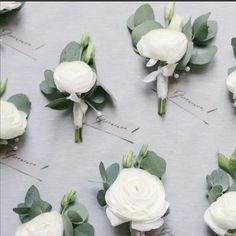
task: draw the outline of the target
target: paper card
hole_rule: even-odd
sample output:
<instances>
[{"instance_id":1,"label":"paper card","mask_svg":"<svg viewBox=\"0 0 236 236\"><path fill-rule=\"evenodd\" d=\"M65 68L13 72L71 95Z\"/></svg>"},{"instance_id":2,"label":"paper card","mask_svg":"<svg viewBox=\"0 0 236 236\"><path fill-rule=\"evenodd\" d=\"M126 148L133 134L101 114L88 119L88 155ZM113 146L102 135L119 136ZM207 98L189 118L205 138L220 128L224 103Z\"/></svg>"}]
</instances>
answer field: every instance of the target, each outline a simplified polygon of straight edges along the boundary
<instances>
[{"instance_id":1,"label":"paper card","mask_svg":"<svg viewBox=\"0 0 236 236\"><path fill-rule=\"evenodd\" d=\"M140 128L140 127L122 120L117 120L113 118L109 118L108 116L102 116L101 118L97 119L96 117L88 116L86 119L85 125L99 130L111 135L115 136L124 140L130 143L134 143L134 137L136 133Z\"/></svg>"},{"instance_id":2,"label":"paper card","mask_svg":"<svg viewBox=\"0 0 236 236\"><path fill-rule=\"evenodd\" d=\"M36 60L38 50L39 50L45 46L45 44L39 42L39 41L32 38L29 38L25 36L20 36L20 34L16 32L14 32L10 29L7 29L3 28L2 30L1 28L0 34L1 44L9 47L26 56L34 60Z\"/></svg>"},{"instance_id":3,"label":"paper card","mask_svg":"<svg viewBox=\"0 0 236 236\"><path fill-rule=\"evenodd\" d=\"M17 153L13 152L10 152L0 157L0 163L9 167L21 173L31 177L41 182L42 180L43 175L45 174L46 170L49 166L49 165L41 161L35 160L30 160L26 158L19 157Z\"/></svg>"}]
</instances>

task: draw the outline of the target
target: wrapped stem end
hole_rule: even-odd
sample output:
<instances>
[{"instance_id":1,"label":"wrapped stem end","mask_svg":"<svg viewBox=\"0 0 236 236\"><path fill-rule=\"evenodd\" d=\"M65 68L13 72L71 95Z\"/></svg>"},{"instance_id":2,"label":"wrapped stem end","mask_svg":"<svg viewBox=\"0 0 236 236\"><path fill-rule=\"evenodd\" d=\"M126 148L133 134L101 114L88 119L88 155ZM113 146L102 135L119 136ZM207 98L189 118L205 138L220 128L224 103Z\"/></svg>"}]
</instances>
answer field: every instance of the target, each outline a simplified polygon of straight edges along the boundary
<instances>
[{"instance_id":1,"label":"wrapped stem end","mask_svg":"<svg viewBox=\"0 0 236 236\"><path fill-rule=\"evenodd\" d=\"M75 143L81 143L83 141L82 134L82 128L78 128L78 126L75 130Z\"/></svg>"},{"instance_id":2,"label":"wrapped stem end","mask_svg":"<svg viewBox=\"0 0 236 236\"><path fill-rule=\"evenodd\" d=\"M166 111L166 100L168 99L158 98L158 114L162 116L165 115Z\"/></svg>"}]
</instances>

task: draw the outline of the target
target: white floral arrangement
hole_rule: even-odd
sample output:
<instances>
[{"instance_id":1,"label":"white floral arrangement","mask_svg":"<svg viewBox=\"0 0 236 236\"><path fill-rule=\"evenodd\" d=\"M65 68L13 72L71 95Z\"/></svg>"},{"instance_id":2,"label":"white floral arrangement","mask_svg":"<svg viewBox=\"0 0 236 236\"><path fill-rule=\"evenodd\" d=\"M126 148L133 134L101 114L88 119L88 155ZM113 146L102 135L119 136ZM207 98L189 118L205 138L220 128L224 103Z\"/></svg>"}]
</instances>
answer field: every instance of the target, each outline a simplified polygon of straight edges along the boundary
<instances>
[{"instance_id":1,"label":"white floral arrangement","mask_svg":"<svg viewBox=\"0 0 236 236\"><path fill-rule=\"evenodd\" d=\"M215 170L209 175L207 175L207 180L208 190L207 197L211 205L205 212L204 217L205 221L212 231L221 236L236 236L236 149L232 155L228 158L224 155L220 153L218 156L219 169Z\"/></svg>"},{"instance_id":2,"label":"white floral arrangement","mask_svg":"<svg viewBox=\"0 0 236 236\"><path fill-rule=\"evenodd\" d=\"M236 66L232 67L228 70L228 76L226 82L227 88L233 95L233 99L234 101L233 106L236 107ZM236 38L232 38L231 42L231 46L232 44L235 60L236 58Z\"/></svg>"},{"instance_id":3,"label":"white floral arrangement","mask_svg":"<svg viewBox=\"0 0 236 236\"><path fill-rule=\"evenodd\" d=\"M4 14L4 13L18 9L23 5L23 2L21 1L0 1L0 14Z\"/></svg>"},{"instance_id":4,"label":"white floral arrangement","mask_svg":"<svg viewBox=\"0 0 236 236\"><path fill-rule=\"evenodd\" d=\"M121 169L118 163L111 164L106 170L103 163L101 161L99 168L103 183L103 189L99 190L97 194L97 201L101 207L106 207L106 214L112 226L117 226L121 224L129 222L131 235L140 236L148 235L146 233L152 230L157 230L165 224L163 217L168 214L169 204L166 200L165 188L161 180L166 170L166 164L165 160L158 156L156 153L149 150L147 145L143 145L136 158L131 150L124 156Z\"/></svg>"},{"instance_id":5,"label":"white floral arrangement","mask_svg":"<svg viewBox=\"0 0 236 236\"><path fill-rule=\"evenodd\" d=\"M214 45L209 45L217 33L217 22L208 20L210 13L197 17L192 25L191 18L184 24L181 16L174 14L174 2L168 2L164 12L165 24L164 26L155 20L154 12L152 8L149 4L145 4L139 7L134 14L129 17L127 23L128 28L131 34L132 43L135 52L148 59L146 66L154 68L154 71L145 77L143 81L146 83L156 81L157 92L158 96L158 114L163 116L166 112L166 104L168 96L168 84L169 78L179 79L180 75L178 74L182 71L190 72L191 67L196 66L200 67L209 63L215 55L217 51L217 47Z\"/></svg>"},{"instance_id":6,"label":"white floral arrangement","mask_svg":"<svg viewBox=\"0 0 236 236\"><path fill-rule=\"evenodd\" d=\"M82 128L86 113L89 107L95 111L98 118L102 116L102 112L99 110L108 100L112 101L111 95L105 87L97 79L97 75L94 57L94 47L88 34L89 33L84 33L81 39L80 43L74 42L69 43L63 50L60 57L60 64L55 68L54 73L51 69L44 72L45 80L40 85L40 90L51 102L45 106L57 110L73 109L73 113L75 129L75 142L82 142Z\"/></svg>"},{"instance_id":7,"label":"white floral arrangement","mask_svg":"<svg viewBox=\"0 0 236 236\"><path fill-rule=\"evenodd\" d=\"M60 212L55 210L52 211L52 206L47 202L41 199L38 189L34 186L31 186L27 192L25 198L25 202L18 204L18 206L12 210L18 214L22 225L18 226L15 235L16 236L80 236L84 235L89 236L94 236L94 229L92 225L88 223L88 211L84 205L76 201L76 192L72 190L66 193L63 197L61 201L61 206Z\"/></svg>"},{"instance_id":8,"label":"white floral arrangement","mask_svg":"<svg viewBox=\"0 0 236 236\"><path fill-rule=\"evenodd\" d=\"M2 145L10 147L12 150L16 151L18 148L16 144L19 142L19 137L24 134L27 126L27 121L30 111L31 107L31 103L28 98L25 94L16 94L12 96L6 100L2 99L2 97L6 89L8 79L4 78L0 78L0 146Z\"/></svg>"}]
</instances>

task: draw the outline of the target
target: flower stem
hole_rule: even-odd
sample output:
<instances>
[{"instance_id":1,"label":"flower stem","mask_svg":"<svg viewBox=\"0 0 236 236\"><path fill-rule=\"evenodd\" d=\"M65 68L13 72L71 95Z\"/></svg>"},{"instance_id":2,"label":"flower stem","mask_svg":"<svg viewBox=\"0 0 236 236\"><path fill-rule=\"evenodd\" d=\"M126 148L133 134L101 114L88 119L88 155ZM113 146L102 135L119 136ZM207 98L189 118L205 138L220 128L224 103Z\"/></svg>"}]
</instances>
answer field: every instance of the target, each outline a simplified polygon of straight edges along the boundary
<instances>
[{"instance_id":1,"label":"flower stem","mask_svg":"<svg viewBox=\"0 0 236 236\"><path fill-rule=\"evenodd\" d=\"M166 99L160 98L158 98L158 114L162 116L163 115L166 113Z\"/></svg>"},{"instance_id":2,"label":"flower stem","mask_svg":"<svg viewBox=\"0 0 236 236\"><path fill-rule=\"evenodd\" d=\"M75 143L82 142L83 141L82 134L82 127L80 128L76 127L75 132Z\"/></svg>"}]
</instances>

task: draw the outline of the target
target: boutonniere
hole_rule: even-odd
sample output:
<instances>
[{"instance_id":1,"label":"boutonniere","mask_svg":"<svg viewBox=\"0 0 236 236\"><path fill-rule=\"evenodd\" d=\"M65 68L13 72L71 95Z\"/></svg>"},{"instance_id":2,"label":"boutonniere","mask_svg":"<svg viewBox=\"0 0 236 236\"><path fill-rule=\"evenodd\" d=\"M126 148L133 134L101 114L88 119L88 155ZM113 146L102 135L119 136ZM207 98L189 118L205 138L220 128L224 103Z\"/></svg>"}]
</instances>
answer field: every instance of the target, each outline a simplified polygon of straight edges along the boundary
<instances>
[{"instance_id":1,"label":"boutonniere","mask_svg":"<svg viewBox=\"0 0 236 236\"><path fill-rule=\"evenodd\" d=\"M236 236L236 149L233 154L228 158L222 154L218 154L218 159L219 169L215 170L209 175L207 175L207 180L208 190L207 197L211 205L206 211L204 217L205 221L208 225L217 235L224 236Z\"/></svg>"},{"instance_id":2,"label":"boutonniere","mask_svg":"<svg viewBox=\"0 0 236 236\"><path fill-rule=\"evenodd\" d=\"M180 71L190 71L191 65L196 65L200 67L210 62L213 58L217 50L216 46L210 44L212 39L216 36L217 30L217 25L216 21L208 21L210 13L197 17L192 25L190 17L187 23L183 25L182 17L178 15L174 15L174 3L170 1L165 9L165 24L164 26L155 20L154 12L152 8L149 4L145 4L139 7L134 14L130 16L127 22L128 29L130 30L132 42L135 52L148 59L146 66L155 68L153 69L155 70L142 80L147 83L156 81L158 100L158 112L160 115L164 115L166 111L166 106L168 90L168 82L169 78L178 80Z\"/></svg>"},{"instance_id":3,"label":"boutonniere","mask_svg":"<svg viewBox=\"0 0 236 236\"><path fill-rule=\"evenodd\" d=\"M144 144L136 158L132 151L128 151L126 155L123 158L122 167L117 163L112 164L106 170L103 163L101 161L99 168L103 184L103 190L98 191L97 198L98 202L102 207L106 207L106 214L112 226L117 226L123 223L130 222L130 227L131 235L145 235L145 232L160 228L164 222L163 218L167 213L169 208L169 204L166 200L164 185L161 180L166 170L166 162L153 151L149 151L147 145Z\"/></svg>"},{"instance_id":4,"label":"boutonniere","mask_svg":"<svg viewBox=\"0 0 236 236\"><path fill-rule=\"evenodd\" d=\"M19 137L24 134L26 129L27 123L27 119L29 115L31 106L31 103L26 95L22 94L16 94L12 96L7 100L3 100L2 97L6 89L7 83L7 79L3 78L0 78L0 119L1 123L0 128L0 145L9 145L15 152L17 149L17 145L16 147L15 143L19 142Z\"/></svg>"},{"instance_id":5,"label":"boutonniere","mask_svg":"<svg viewBox=\"0 0 236 236\"><path fill-rule=\"evenodd\" d=\"M53 210L51 204L41 199L38 189L34 186L31 186L27 192L24 203L20 203L13 211L19 215L20 220L23 224L18 227L16 231L15 236L70 236L80 236L78 235L94 236L94 229L92 225L88 223L88 212L85 206L80 203L76 202L76 192L72 190L66 193L62 198L61 203L60 212Z\"/></svg>"},{"instance_id":6,"label":"boutonniere","mask_svg":"<svg viewBox=\"0 0 236 236\"><path fill-rule=\"evenodd\" d=\"M60 64L56 67L54 71L48 70L44 71L45 80L40 84L40 88L43 94L51 101L45 106L57 110L64 110L69 108L73 108L73 113L75 129L75 142L82 142L82 128L84 119L88 108L92 108L96 113L98 118L102 116L102 114L99 108L107 102L112 97L102 84L97 79L97 75L94 56L94 47L87 32L82 37L80 43L74 42L69 43L63 50L60 57Z\"/></svg>"},{"instance_id":7,"label":"boutonniere","mask_svg":"<svg viewBox=\"0 0 236 236\"><path fill-rule=\"evenodd\" d=\"M234 101L233 106L236 107L236 66L232 67L228 70L228 76L226 82L227 87L229 91L233 94L233 99ZM234 56L236 59L236 38L232 38L231 43L231 44L233 48Z\"/></svg>"},{"instance_id":8,"label":"boutonniere","mask_svg":"<svg viewBox=\"0 0 236 236\"><path fill-rule=\"evenodd\" d=\"M0 14L3 14L10 11L15 10L19 8L23 5L23 2L21 1L0 1Z\"/></svg>"}]
</instances>

